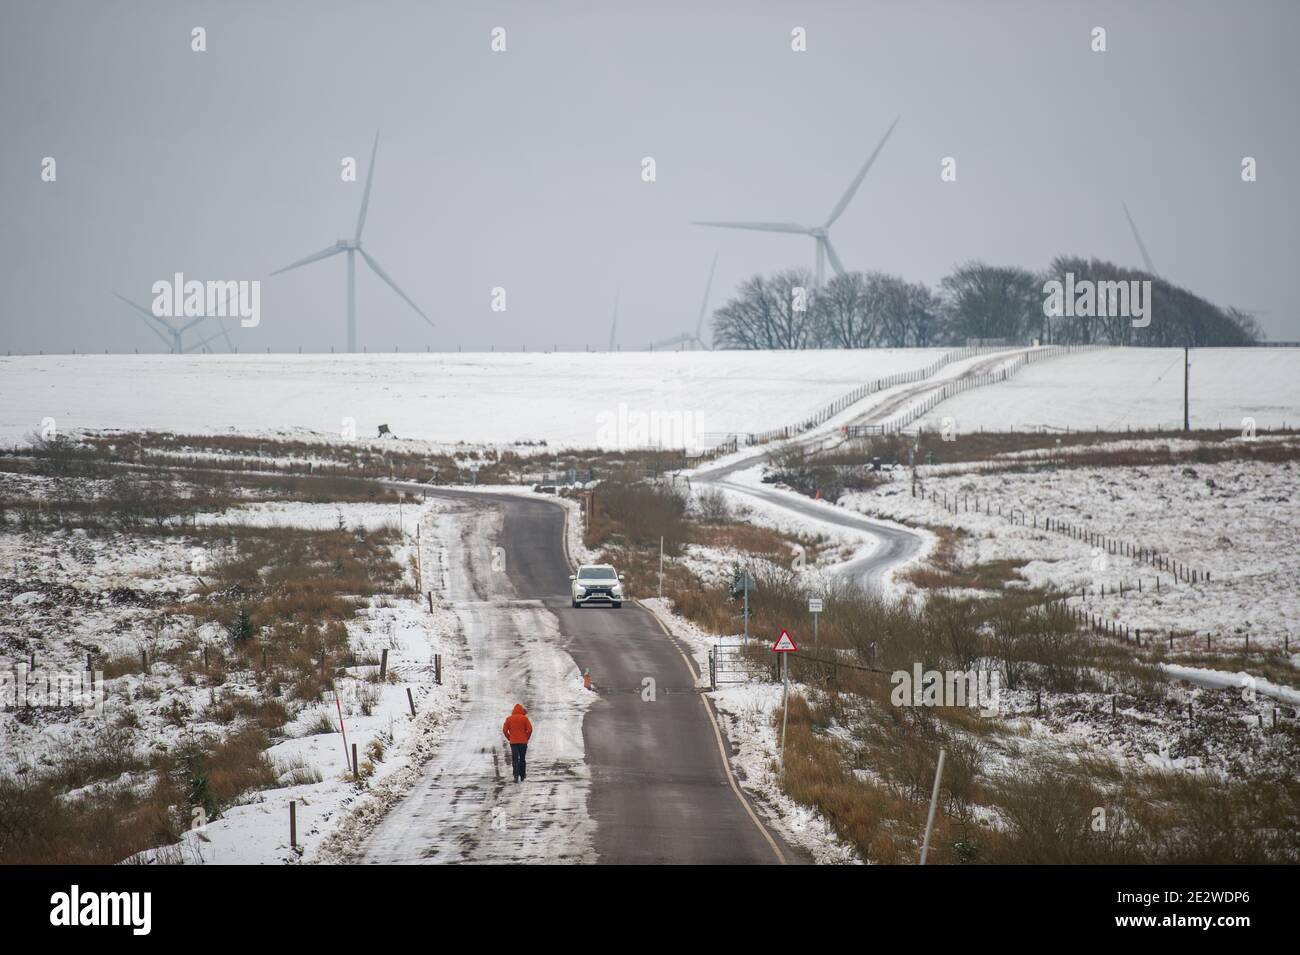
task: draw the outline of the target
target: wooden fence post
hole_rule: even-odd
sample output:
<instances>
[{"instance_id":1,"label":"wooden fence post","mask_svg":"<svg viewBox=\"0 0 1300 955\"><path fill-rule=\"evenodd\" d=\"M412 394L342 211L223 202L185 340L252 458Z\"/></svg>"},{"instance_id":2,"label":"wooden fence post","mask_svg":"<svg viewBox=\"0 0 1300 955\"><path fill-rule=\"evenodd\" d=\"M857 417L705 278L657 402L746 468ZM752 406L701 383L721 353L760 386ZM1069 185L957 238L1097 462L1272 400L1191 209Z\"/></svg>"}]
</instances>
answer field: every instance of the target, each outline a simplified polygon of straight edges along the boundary
<instances>
[{"instance_id":1,"label":"wooden fence post","mask_svg":"<svg viewBox=\"0 0 1300 955\"><path fill-rule=\"evenodd\" d=\"M379 679L381 683L385 681L386 677L389 650L385 647L382 651L379 673Z\"/></svg>"},{"instance_id":2,"label":"wooden fence post","mask_svg":"<svg viewBox=\"0 0 1300 955\"><path fill-rule=\"evenodd\" d=\"M357 748L357 745L354 741L351 745L352 753L352 758L354 778L359 780L359 768Z\"/></svg>"},{"instance_id":3,"label":"wooden fence post","mask_svg":"<svg viewBox=\"0 0 1300 955\"><path fill-rule=\"evenodd\" d=\"M296 800L289 801L289 814L290 838L291 848L297 849L297 834L296 811Z\"/></svg>"},{"instance_id":4,"label":"wooden fence post","mask_svg":"<svg viewBox=\"0 0 1300 955\"><path fill-rule=\"evenodd\" d=\"M411 689L410 687L407 687L406 692L411 715L414 719L416 715L416 710Z\"/></svg>"}]
</instances>

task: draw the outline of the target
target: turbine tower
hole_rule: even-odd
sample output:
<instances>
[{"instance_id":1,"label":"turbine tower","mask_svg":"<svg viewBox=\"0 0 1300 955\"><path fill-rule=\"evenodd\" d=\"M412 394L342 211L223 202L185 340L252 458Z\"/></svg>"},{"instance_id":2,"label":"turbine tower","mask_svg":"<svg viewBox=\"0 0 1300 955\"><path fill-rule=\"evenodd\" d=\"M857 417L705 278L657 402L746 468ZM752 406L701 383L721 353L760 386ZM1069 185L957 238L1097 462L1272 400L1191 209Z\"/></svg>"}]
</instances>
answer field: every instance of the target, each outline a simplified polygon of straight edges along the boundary
<instances>
[{"instance_id":1,"label":"turbine tower","mask_svg":"<svg viewBox=\"0 0 1300 955\"><path fill-rule=\"evenodd\" d=\"M183 340L184 333L207 320L208 316L200 316L182 325L178 325L156 316L148 309L114 291L113 295L136 311L149 329L161 339L171 353L180 354L194 351L213 341L220 336L224 336L229 349L233 352L234 348L223 320L216 316L220 330L203 340L185 347Z\"/></svg>"},{"instance_id":2,"label":"turbine tower","mask_svg":"<svg viewBox=\"0 0 1300 955\"><path fill-rule=\"evenodd\" d=\"M706 287L697 318L697 323L694 333L686 332L652 345L652 349L658 349L671 348L680 344L690 344L698 348L707 350L708 346L701 339L702 329L706 317L707 307L719 253L715 252L706 284Z\"/></svg>"},{"instance_id":3,"label":"turbine tower","mask_svg":"<svg viewBox=\"0 0 1300 955\"><path fill-rule=\"evenodd\" d=\"M614 303L613 314L608 350L612 353L615 349L616 335L618 319L619 291L616 291L616 295Z\"/></svg>"},{"instance_id":4,"label":"turbine tower","mask_svg":"<svg viewBox=\"0 0 1300 955\"><path fill-rule=\"evenodd\" d=\"M396 292L431 328L435 324L394 281L362 246L361 239L366 217L372 184L379 133L377 129L359 215L353 237L338 240L332 245L269 274L273 276L345 252L347 253L347 351L356 352L356 291L355 287L356 257L359 254L372 271Z\"/></svg>"},{"instance_id":5,"label":"turbine tower","mask_svg":"<svg viewBox=\"0 0 1300 955\"><path fill-rule=\"evenodd\" d=\"M829 229L846 209L901 117L896 117L875 149L867 159L825 222L819 226L809 226L792 223L772 222L740 222L694 221L690 224L727 228L731 228L805 235L811 236L815 243L815 286L820 288L823 283L825 262L828 258L837 274L844 274L845 270L830 241Z\"/></svg>"}]
</instances>

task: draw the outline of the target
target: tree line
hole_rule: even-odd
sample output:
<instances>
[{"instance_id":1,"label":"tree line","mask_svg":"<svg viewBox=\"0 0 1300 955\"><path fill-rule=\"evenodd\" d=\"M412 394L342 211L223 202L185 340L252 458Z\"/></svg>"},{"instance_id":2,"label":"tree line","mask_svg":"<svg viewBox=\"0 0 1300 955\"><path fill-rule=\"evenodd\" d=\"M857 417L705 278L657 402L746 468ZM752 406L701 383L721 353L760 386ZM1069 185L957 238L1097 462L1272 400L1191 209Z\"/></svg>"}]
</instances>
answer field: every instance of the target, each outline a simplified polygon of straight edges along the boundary
<instances>
[{"instance_id":1,"label":"tree line","mask_svg":"<svg viewBox=\"0 0 1300 955\"><path fill-rule=\"evenodd\" d=\"M992 266L979 261L964 262L941 280L937 290L881 272L848 272L836 276L818 290L808 269L795 268L747 279L728 302L713 313L713 346L722 349L890 348L956 345L978 340L1009 343L1094 344L1149 346L1226 346L1250 344L1263 338L1254 317L1241 310L1217 306L1185 289L1144 272L1127 269L1103 260L1059 255L1042 274L1014 266ZM1150 321L1142 328L1127 314L1076 314L1073 309L1050 309L1045 284L1053 280L1063 283L1068 273L1074 283L1138 283L1134 293L1142 292Z\"/></svg>"}]
</instances>

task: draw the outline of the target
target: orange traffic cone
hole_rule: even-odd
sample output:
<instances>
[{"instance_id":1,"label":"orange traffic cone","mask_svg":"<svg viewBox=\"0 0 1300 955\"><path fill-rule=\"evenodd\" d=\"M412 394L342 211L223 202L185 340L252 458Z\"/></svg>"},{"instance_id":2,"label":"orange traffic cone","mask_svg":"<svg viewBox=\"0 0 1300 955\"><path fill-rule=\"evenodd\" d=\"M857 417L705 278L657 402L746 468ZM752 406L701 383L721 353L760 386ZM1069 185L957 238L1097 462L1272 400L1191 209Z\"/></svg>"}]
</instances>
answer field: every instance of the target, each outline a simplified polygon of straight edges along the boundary
<instances>
[{"instance_id":1,"label":"orange traffic cone","mask_svg":"<svg viewBox=\"0 0 1300 955\"><path fill-rule=\"evenodd\" d=\"M584 689L588 690L592 690L592 682L589 669L584 671L583 680Z\"/></svg>"}]
</instances>

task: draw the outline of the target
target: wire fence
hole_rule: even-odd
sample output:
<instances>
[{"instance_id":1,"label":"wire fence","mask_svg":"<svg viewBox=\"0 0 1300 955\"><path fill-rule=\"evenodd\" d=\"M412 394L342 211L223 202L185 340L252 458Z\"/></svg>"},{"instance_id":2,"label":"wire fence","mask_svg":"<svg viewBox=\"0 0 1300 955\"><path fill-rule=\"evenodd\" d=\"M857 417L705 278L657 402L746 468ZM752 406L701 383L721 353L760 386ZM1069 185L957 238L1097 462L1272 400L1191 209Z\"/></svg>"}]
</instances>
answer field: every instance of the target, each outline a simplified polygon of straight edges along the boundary
<instances>
[{"instance_id":1,"label":"wire fence","mask_svg":"<svg viewBox=\"0 0 1300 955\"><path fill-rule=\"evenodd\" d=\"M810 416L797 423L774 429L745 435L746 443L751 445L768 443L774 440L787 439L806 432L824 423L856 403L873 394L904 384L919 382L931 377L949 364L980 354L1006 350L1000 346L971 346L946 353L937 360L922 368L898 373L868 382L817 410Z\"/></svg>"},{"instance_id":2,"label":"wire fence","mask_svg":"<svg viewBox=\"0 0 1300 955\"><path fill-rule=\"evenodd\" d=\"M1007 381L1027 365L1067 354L1085 352L1108 346L1077 345L1059 345L1035 349L1022 354L1004 368L973 377L957 379L947 384L921 402L881 425L883 434L899 433L912 423L930 412L939 404L957 395L976 388Z\"/></svg>"}]
</instances>

